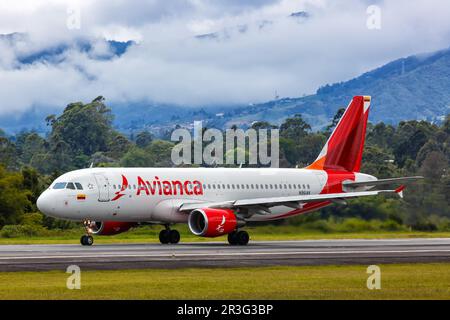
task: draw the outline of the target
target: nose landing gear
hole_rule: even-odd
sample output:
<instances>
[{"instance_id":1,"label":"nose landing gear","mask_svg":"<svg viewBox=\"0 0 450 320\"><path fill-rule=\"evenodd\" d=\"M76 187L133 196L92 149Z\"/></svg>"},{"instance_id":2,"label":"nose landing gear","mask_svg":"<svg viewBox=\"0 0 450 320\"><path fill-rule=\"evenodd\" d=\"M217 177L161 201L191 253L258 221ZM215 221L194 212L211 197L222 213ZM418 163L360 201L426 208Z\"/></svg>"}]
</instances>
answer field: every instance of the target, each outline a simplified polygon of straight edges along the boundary
<instances>
[{"instance_id":1,"label":"nose landing gear","mask_svg":"<svg viewBox=\"0 0 450 320\"><path fill-rule=\"evenodd\" d=\"M239 230L241 231L234 231L228 234L228 241L230 245L247 245L249 241L249 233L243 230Z\"/></svg>"},{"instance_id":2,"label":"nose landing gear","mask_svg":"<svg viewBox=\"0 0 450 320\"><path fill-rule=\"evenodd\" d=\"M86 220L83 222L86 232L86 234L82 236L81 235L80 241L81 245L86 246L91 246L94 242L94 240L91 234L92 231L90 225L91 227L91 222L90 220Z\"/></svg>"},{"instance_id":3,"label":"nose landing gear","mask_svg":"<svg viewBox=\"0 0 450 320\"><path fill-rule=\"evenodd\" d=\"M162 230L159 235L159 239L162 244L177 244L180 240L180 235L178 231L173 229L173 230L169 228L169 226L165 225L166 229Z\"/></svg>"}]
</instances>

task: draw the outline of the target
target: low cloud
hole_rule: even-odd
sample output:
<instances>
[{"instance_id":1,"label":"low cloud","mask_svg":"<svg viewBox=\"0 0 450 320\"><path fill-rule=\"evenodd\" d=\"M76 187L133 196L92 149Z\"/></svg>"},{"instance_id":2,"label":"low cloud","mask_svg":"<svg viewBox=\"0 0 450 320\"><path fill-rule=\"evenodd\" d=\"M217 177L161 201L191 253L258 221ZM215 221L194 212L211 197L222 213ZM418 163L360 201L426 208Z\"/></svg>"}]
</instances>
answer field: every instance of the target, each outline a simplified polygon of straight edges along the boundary
<instances>
[{"instance_id":1,"label":"low cloud","mask_svg":"<svg viewBox=\"0 0 450 320\"><path fill-rule=\"evenodd\" d=\"M381 30L369 30L366 25L368 1L356 0L341 2L326 0L317 1L269 0L259 2L247 1L180 0L174 1L142 1L136 6L125 0L107 1L83 1L81 7L81 29L69 30L66 26L68 2L32 1L28 10L21 11L21 2L10 7L0 6L0 33L21 32L27 35L21 40L0 39L0 100L0 115L21 113L32 107L48 108L61 107L72 101L88 101L101 94L111 103L130 103L140 101L162 102L193 106L244 104L260 102L272 99L276 90L279 95L292 97L313 93L320 85L349 79L389 61L407 55L448 47L450 38L450 8L445 1L431 0L418 0L413 5L407 0L375 2L381 7ZM57 61L37 61L28 66L17 63L20 56L36 53L62 43L68 44ZM111 54L103 38L123 41L130 39L136 42L122 56L109 59L99 59ZM71 44L81 39L92 42L91 51L86 52ZM292 12L308 11L308 17L290 17ZM201 34L210 34L206 37L197 38Z\"/></svg>"}]
</instances>

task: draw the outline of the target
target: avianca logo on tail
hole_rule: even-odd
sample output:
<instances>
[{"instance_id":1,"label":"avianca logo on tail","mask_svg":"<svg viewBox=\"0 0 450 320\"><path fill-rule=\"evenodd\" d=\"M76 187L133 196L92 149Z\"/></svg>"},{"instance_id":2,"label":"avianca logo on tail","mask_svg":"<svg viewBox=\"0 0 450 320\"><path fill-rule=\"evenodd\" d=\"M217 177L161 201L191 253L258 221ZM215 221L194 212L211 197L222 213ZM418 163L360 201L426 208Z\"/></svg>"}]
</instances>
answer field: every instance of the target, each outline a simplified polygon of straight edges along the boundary
<instances>
[{"instance_id":1,"label":"avianca logo on tail","mask_svg":"<svg viewBox=\"0 0 450 320\"><path fill-rule=\"evenodd\" d=\"M162 180L156 175L152 181L145 180L139 176L137 178L137 185L136 194L137 196L144 195L150 196L151 195L203 195L203 185L200 181L196 180L192 181L188 180L183 181L177 180ZM111 200L113 201L117 200L125 195L125 191L131 188L126 177L122 174L122 182L121 189L115 193L115 197Z\"/></svg>"}]
</instances>

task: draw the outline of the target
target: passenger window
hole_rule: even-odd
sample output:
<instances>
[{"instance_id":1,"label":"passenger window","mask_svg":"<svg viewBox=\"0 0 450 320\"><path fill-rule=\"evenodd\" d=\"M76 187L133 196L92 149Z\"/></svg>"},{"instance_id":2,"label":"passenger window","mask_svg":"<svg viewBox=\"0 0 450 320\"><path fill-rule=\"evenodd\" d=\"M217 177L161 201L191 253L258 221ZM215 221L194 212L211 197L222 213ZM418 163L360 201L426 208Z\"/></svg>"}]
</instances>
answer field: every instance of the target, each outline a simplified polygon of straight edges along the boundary
<instances>
[{"instance_id":1,"label":"passenger window","mask_svg":"<svg viewBox=\"0 0 450 320\"><path fill-rule=\"evenodd\" d=\"M64 189L66 186L66 182L57 182L59 183L55 183L55 186L54 184L53 189Z\"/></svg>"},{"instance_id":2,"label":"passenger window","mask_svg":"<svg viewBox=\"0 0 450 320\"><path fill-rule=\"evenodd\" d=\"M83 188L81 184L79 183L75 183L76 188L79 190L83 190Z\"/></svg>"},{"instance_id":3,"label":"passenger window","mask_svg":"<svg viewBox=\"0 0 450 320\"><path fill-rule=\"evenodd\" d=\"M74 189L76 189L74 183L71 182L67 184L66 189L76 190Z\"/></svg>"}]
</instances>

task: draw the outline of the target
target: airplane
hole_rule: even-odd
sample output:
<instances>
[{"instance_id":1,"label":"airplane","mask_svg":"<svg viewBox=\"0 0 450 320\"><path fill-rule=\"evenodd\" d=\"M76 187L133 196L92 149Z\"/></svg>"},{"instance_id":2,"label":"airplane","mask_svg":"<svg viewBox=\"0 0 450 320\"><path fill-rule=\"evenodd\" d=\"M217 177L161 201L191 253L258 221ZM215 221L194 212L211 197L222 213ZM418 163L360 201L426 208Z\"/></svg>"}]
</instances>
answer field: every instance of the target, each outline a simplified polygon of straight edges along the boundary
<instances>
[{"instance_id":1,"label":"airplane","mask_svg":"<svg viewBox=\"0 0 450 320\"><path fill-rule=\"evenodd\" d=\"M216 237L227 235L229 245L247 245L250 238L248 232L242 229L250 221L270 221L287 218L317 210L335 203L344 203L348 199L385 194L396 194L403 198L404 183L423 178L418 176L386 179L380 179L360 172L367 122L371 100L371 96L354 96L317 158L312 164L302 169L284 168L89 168L69 172L58 177L38 198L37 205L41 212L52 217L83 222L86 232L79 241L83 245L90 246L94 243L93 235L113 235L127 231L131 228L143 224L159 224L165 227L159 234L161 244L177 244L180 240L180 233L170 226L185 222L194 235L204 237ZM374 190L378 185L398 184L398 188Z\"/></svg>"}]
</instances>

